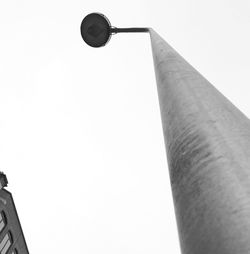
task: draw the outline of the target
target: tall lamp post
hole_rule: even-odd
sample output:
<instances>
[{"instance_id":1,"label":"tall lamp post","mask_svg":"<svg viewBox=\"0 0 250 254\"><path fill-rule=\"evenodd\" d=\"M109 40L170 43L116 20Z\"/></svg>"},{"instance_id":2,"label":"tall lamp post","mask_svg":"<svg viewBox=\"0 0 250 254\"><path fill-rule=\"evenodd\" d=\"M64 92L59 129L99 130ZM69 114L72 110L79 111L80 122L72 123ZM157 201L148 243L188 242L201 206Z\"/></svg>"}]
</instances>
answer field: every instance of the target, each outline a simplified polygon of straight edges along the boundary
<instances>
[{"instance_id":1,"label":"tall lamp post","mask_svg":"<svg viewBox=\"0 0 250 254\"><path fill-rule=\"evenodd\" d=\"M99 14L89 14L101 16L93 16L93 19L84 19L81 26L82 37L90 46L97 47L104 46L115 31L138 32L146 32L150 33L162 122L170 176L182 254L245 254L250 253L250 126L249 119L241 112L181 56L163 39L152 29L146 28L122 29L114 30L104 16Z\"/></svg>"}]
</instances>

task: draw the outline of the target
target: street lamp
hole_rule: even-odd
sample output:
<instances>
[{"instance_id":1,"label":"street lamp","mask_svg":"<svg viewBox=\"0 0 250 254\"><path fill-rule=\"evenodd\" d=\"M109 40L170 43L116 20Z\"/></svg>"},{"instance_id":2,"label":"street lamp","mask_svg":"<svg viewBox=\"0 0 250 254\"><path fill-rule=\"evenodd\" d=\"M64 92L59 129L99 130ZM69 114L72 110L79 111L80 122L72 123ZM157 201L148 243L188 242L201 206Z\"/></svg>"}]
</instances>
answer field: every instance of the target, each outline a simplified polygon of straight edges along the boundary
<instances>
[{"instance_id":1,"label":"street lamp","mask_svg":"<svg viewBox=\"0 0 250 254\"><path fill-rule=\"evenodd\" d=\"M149 28L118 28L111 26L110 22L105 15L98 13L91 13L86 16L83 20L80 27L83 40L90 46L95 48L105 46L110 39L112 34L114 34L124 32L149 32Z\"/></svg>"}]
</instances>

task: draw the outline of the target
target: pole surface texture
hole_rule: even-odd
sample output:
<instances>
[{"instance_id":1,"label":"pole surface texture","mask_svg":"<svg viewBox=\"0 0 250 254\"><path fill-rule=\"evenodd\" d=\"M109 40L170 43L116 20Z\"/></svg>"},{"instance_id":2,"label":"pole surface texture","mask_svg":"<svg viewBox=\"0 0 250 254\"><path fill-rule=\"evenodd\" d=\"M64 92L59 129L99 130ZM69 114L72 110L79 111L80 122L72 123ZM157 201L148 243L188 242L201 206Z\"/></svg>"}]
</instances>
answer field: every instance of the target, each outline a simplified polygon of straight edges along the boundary
<instances>
[{"instance_id":1,"label":"pole surface texture","mask_svg":"<svg viewBox=\"0 0 250 254\"><path fill-rule=\"evenodd\" d=\"M182 253L187 254L250 254L250 124L248 118L241 112L173 49L154 30L150 29L152 48L163 128L176 216Z\"/></svg>"}]
</instances>

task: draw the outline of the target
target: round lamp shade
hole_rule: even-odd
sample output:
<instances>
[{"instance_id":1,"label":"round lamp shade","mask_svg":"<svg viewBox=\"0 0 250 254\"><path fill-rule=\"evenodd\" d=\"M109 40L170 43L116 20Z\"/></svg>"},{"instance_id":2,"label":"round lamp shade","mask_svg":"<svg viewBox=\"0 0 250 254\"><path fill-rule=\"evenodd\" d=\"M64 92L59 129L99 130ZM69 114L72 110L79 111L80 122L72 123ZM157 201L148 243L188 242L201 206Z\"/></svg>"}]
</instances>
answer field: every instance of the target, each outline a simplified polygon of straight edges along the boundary
<instances>
[{"instance_id":1,"label":"round lamp shade","mask_svg":"<svg viewBox=\"0 0 250 254\"><path fill-rule=\"evenodd\" d=\"M109 40L111 36L111 25L109 21L103 14L95 13L91 13L84 18L81 24L81 35L83 39L89 46L94 47L101 47L105 45Z\"/></svg>"}]
</instances>

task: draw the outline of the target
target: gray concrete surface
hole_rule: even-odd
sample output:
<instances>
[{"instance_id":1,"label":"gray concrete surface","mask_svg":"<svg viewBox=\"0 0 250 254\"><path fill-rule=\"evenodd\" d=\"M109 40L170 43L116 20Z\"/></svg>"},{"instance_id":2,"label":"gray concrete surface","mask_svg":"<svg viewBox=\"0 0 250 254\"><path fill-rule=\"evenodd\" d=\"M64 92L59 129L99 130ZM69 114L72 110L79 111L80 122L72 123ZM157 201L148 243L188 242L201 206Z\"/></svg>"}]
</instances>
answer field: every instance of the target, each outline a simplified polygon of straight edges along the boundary
<instances>
[{"instance_id":1,"label":"gray concrete surface","mask_svg":"<svg viewBox=\"0 0 250 254\"><path fill-rule=\"evenodd\" d=\"M249 119L241 112L200 74L189 64L151 28L150 32L161 114L173 195L182 253L187 254L250 254L250 128Z\"/></svg>"}]
</instances>

